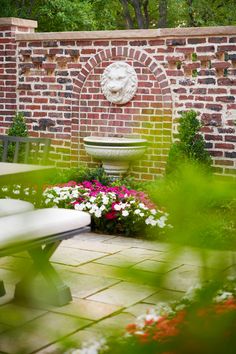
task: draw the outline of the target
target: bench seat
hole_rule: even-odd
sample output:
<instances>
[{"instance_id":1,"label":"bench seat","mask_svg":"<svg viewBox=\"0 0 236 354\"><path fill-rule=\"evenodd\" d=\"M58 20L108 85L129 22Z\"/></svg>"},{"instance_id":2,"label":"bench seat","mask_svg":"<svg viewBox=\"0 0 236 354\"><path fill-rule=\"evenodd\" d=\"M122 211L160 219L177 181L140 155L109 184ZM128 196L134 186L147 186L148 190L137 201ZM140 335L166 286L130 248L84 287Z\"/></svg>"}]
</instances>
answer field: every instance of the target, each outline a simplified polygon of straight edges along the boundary
<instances>
[{"instance_id":1,"label":"bench seat","mask_svg":"<svg viewBox=\"0 0 236 354\"><path fill-rule=\"evenodd\" d=\"M45 208L14 215L6 216L0 218L0 257L8 256L21 251L27 251L33 260L32 268L28 270L21 281L16 285L15 296L16 299L28 299L28 292L33 280L38 273L41 273L48 283L48 291L53 293L53 298L52 303L59 306L64 305L72 299L70 290L62 281L59 275L49 261L49 259L63 240L75 236L84 231L88 231L91 219L90 215L85 212L67 209ZM4 295L3 283L1 283L0 289L2 288L2 295Z\"/></svg>"},{"instance_id":2,"label":"bench seat","mask_svg":"<svg viewBox=\"0 0 236 354\"><path fill-rule=\"evenodd\" d=\"M21 213L33 210L34 209L34 205L32 203L25 201L17 199L8 198L7 198L0 199L0 217Z\"/></svg>"}]
</instances>

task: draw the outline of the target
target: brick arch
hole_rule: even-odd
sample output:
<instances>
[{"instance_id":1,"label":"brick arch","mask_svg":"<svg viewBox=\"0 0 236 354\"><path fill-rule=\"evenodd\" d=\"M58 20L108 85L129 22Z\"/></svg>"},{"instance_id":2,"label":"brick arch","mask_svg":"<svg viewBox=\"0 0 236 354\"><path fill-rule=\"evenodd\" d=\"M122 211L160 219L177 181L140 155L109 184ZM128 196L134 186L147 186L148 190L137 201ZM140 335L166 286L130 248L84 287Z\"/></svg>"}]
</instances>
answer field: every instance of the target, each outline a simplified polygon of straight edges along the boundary
<instances>
[{"instance_id":1,"label":"brick arch","mask_svg":"<svg viewBox=\"0 0 236 354\"><path fill-rule=\"evenodd\" d=\"M134 135L148 139L152 143L143 162L138 162L134 167L134 174L137 178L148 179L153 179L155 175L164 173L165 160L167 153L167 146L170 142L172 133L172 97L169 83L164 68L148 53L143 50L126 47L115 47L102 50L89 59L84 65L77 77L73 79L72 116L71 142L72 154L75 161L80 161L95 167L93 160L85 153L83 146L83 137L91 134L100 135L107 134L111 136L117 135L125 136ZM135 95L133 99L125 105L112 107L113 112L109 111L109 103L101 93L100 88L98 96L99 104L106 113L97 113L96 107L91 103L95 98L84 97L89 95L85 94L91 88L90 84L97 86L99 79L91 78L94 76L100 76L104 69L103 62L113 62L117 60L132 61L136 70L142 73L148 73L147 85L151 82L152 87L139 87L138 90L147 92L148 97L153 96L153 102L145 98L145 93ZM139 110L139 113L132 113L127 111ZM99 121L100 126L95 126L95 121ZM85 113L87 109L91 109L90 113ZM126 124L123 129L119 124ZM110 122L114 125L109 127ZM115 113L113 118L111 113ZM108 121L108 125L103 122ZM121 114L118 110L122 110ZM129 119L128 123L125 119ZM151 161L153 155L153 161Z\"/></svg>"},{"instance_id":2,"label":"brick arch","mask_svg":"<svg viewBox=\"0 0 236 354\"><path fill-rule=\"evenodd\" d=\"M147 67L154 75L162 91L162 95L165 96L165 100L163 101L164 107L166 104L169 108L171 106L167 103L172 103L172 95L169 82L164 69L154 58L144 51L139 49L123 47L114 47L103 50L96 54L88 60L81 70L79 75L73 79L73 82L76 87L76 98L82 89L87 77L93 69L103 61L109 59L120 58L120 57L132 59L137 61L141 63Z\"/></svg>"}]
</instances>

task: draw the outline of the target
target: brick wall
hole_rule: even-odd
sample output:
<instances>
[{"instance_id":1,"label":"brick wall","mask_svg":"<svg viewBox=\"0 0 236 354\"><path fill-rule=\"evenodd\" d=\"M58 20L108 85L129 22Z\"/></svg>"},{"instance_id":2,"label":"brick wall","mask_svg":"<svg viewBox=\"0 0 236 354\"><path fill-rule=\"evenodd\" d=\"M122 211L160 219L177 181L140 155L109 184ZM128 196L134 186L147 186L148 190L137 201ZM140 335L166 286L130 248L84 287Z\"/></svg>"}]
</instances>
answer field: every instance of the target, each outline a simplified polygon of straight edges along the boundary
<instances>
[{"instance_id":1,"label":"brick wall","mask_svg":"<svg viewBox=\"0 0 236 354\"><path fill-rule=\"evenodd\" d=\"M116 31L57 33L17 33L10 29L12 45L17 45L16 56L18 64L17 68L16 101L14 85L16 78L10 84L12 101L8 103L4 101L8 88L6 80L1 87L1 129L8 125L15 108L24 112L32 136L49 136L53 143L53 156L58 166L77 166L79 161L86 163L92 166L98 163L85 154L83 146L83 137L90 135L131 136L146 138L149 142L147 152L143 158L131 168L136 178L153 179L164 171L168 150L177 130L177 121L181 112L193 109L197 111L203 124L202 132L205 138L207 147L213 157L215 172L234 176L236 172L236 104L235 100L236 86L236 27L211 27L210 28ZM106 66L117 60L125 61L134 67L138 77L138 89L133 99L125 105L117 106L109 103L102 94L100 84L101 75ZM0 52L4 62L4 70L7 70L5 52Z\"/></svg>"},{"instance_id":2,"label":"brick wall","mask_svg":"<svg viewBox=\"0 0 236 354\"><path fill-rule=\"evenodd\" d=\"M16 34L19 33L33 32L37 25L37 21L26 20L22 20L14 18L0 18L0 134L5 133L6 129L9 125L17 109L17 95L16 91L17 79L17 61L18 57L17 52Z\"/></svg>"}]
</instances>

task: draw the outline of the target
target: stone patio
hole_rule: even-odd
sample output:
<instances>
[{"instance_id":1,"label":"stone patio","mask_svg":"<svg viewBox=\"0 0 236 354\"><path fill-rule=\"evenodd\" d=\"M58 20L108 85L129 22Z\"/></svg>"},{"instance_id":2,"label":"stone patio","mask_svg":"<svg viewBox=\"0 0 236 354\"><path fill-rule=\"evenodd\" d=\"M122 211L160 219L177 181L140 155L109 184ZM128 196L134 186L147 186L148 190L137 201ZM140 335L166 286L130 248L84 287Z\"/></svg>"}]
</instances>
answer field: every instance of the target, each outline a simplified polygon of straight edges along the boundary
<instances>
[{"instance_id":1,"label":"stone patio","mask_svg":"<svg viewBox=\"0 0 236 354\"><path fill-rule=\"evenodd\" d=\"M202 263L198 250L189 248L182 248L180 253L178 248L162 243L156 243L149 241L113 236L88 233L63 242L54 255L52 260L66 283L70 286L74 301L64 307L38 306L33 308L22 306L11 301L15 283L19 277L19 268L27 268L29 260L25 254L3 258L0 263L0 279L4 279L8 294L0 299L0 353L59 353L59 340L80 342L90 340L114 333L122 333L126 325L133 322L136 316L145 313L147 309L153 306L160 301L168 301L180 298L189 287L196 284L201 276L210 277L216 276L223 271L232 274L236 258L234 252L209 251L205 254L206 264Z\"/></svg>"}]
</instances>

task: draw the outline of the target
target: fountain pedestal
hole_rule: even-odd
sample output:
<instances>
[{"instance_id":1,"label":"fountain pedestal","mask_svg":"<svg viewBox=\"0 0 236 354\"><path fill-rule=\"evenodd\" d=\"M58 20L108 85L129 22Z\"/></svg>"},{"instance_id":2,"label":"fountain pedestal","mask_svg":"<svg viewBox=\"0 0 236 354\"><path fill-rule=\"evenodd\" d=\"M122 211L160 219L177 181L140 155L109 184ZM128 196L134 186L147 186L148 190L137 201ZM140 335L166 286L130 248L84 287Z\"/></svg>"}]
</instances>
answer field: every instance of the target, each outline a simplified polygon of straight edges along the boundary
<instances>
[{"instance_id":1,"label":"fountain pedestal","mask_svg":"<svg viewBox=\"0 0 236 354\"><path fill-rule=\"evenodd\" d=\"M91 136L84 138L84 144L86 152L90 155L97 159L102 161L105 172L109 175L113 177L119 177L128 171L129 166L130 162L134 161L138 159L145 153L147 141L144 139L139 139L108 137L101 137Z\"/></svg>"}]
</instances>

